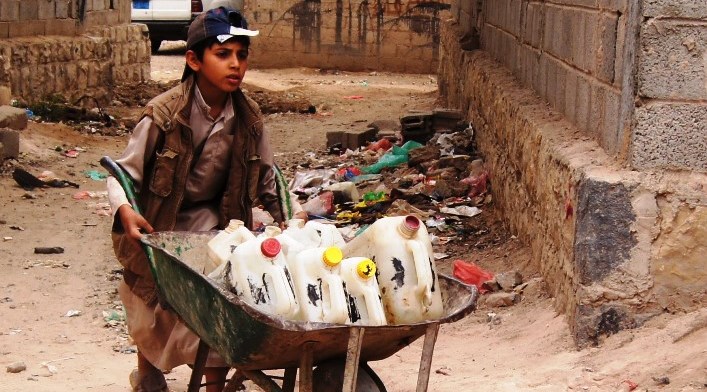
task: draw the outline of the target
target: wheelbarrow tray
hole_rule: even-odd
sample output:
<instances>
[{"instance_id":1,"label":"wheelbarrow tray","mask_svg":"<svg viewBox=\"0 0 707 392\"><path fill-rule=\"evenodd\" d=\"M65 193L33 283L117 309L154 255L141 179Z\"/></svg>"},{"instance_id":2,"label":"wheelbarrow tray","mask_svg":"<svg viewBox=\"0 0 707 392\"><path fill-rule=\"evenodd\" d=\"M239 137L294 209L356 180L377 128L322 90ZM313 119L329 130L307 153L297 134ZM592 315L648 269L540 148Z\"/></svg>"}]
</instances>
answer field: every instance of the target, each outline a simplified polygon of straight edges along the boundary
<instances>
[{"instance_id":1,"label":"wheelbarrow tray","mask_svg":"<svg viewBox=\"0 0 707 392\"><path fill-rule=\"evenodd\" d=\"M222 357L230 366L244 370L264 370L297 367L300 363L303 345L307 344L312 347L314 364L330 359L346 357L351 325L295 321L264 313L251 306L200 272L208 256L206 244L217 232L159 232L144 236L143 243L153 249L152 269L160 294L191 330ZM456 321L474 310L478 293L474 286L470 286L440 273L438 277L444 305L444 316L440 319L412 324L379 326L365 326L366 332L361 343L360 361L375 361L387 358L424 335L429 323L446 323Z\"/></svg>"}]
</instances>

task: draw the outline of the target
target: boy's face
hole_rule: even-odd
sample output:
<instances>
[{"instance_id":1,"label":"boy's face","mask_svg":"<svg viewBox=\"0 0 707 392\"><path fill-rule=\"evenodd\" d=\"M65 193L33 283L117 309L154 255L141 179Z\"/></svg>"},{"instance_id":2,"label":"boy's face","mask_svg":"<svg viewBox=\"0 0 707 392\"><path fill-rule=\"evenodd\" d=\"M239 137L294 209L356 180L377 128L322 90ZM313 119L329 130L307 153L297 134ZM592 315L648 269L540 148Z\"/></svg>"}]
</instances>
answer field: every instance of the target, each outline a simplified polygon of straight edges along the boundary
<instances>
[{"instance_id":1,"label":"boy's face","mask_svg":"<svg viewBox=\"0 0 707 392\"><path fill-rule=\"evenodd\" d=\"M198 76L197 81L199 88L202 92L215 94L222 93L231 93L239 88L248 66L248 48L241 43L235 40L230 40L223 43L217 43L205 49L202 62L195 56L190 56L187 52L187 61Z\"/></svg>"}]
</instances>

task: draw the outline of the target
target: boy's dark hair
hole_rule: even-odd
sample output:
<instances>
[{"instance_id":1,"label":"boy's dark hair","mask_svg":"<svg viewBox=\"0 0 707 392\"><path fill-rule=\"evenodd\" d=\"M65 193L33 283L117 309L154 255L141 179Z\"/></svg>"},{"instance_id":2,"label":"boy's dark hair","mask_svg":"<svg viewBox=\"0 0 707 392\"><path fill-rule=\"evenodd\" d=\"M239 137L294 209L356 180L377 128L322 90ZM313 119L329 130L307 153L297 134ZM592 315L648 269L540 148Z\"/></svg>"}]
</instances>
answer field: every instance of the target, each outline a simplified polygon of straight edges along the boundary
<instances>
[{"instance_id":1,"label":"boy's dark hair","mask_svg":"<svg viewBox=\"0 0 707 392\"><path fill-rule=\"evenodd\" d=\"M196 56L199 61L203 61L203 56L206 49L211 47L215 44L220 42L217 37L211 37L203 40L193 45L192 50ZM247 50L250 45L250 37L246 36L234 36L223 43L234 41L241 43Z\"/></svg>"}]
</instances>

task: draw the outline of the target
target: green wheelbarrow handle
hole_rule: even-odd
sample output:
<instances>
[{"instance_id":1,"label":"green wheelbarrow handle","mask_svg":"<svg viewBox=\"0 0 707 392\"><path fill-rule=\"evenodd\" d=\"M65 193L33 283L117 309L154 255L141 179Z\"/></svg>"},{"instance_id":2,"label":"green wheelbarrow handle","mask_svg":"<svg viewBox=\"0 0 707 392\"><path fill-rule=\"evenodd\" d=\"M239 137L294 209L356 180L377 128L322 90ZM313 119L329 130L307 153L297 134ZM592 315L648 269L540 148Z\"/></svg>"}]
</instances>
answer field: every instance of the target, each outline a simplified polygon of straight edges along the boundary
<instances>
[{"instance_id":1,"label":"green wheelbarrow handle","mask_svg":"<svg viewBox=\"0 0 707 392\"><path fill-rule=\"evenodd\" d=\"M133 180L127 172L117 163L108 156L103 156L100 160L100 165L104 168L118 181L125 192L128 200L133 210L139 214L141 213L137 200L136 193L133 182ZM149 246L141 242L141 245L147 257L154 276L156 277L153 264L154 264L154 260L153 249Z\"/></svg>"}]
</instances>

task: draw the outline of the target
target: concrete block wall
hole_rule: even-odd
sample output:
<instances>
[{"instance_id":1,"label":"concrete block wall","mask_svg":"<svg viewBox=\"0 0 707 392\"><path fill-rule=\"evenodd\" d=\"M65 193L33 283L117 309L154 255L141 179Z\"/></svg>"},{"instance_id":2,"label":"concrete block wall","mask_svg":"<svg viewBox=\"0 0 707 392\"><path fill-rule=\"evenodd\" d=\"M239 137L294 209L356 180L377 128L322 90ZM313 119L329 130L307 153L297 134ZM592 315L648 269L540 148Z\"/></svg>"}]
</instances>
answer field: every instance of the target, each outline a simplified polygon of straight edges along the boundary
<instances>
[{"instance_id":1,"label":"concrete block wall","mask_svg":"<svg viewBox=\"0 0 707 392\"><path fill-rule=\"evenodd\" d=\"M145 25L130 25L130 0L1 0L0 5L0 88L11 96L30 102L42 99L47 95L58 93L71 100L88 95L103 101L110 99L111 87L116 83L132 83L148 80L150 76L150 57L148 35Z\"/></svg>"},{"instance_id":2,"label":"concrete block wall","mask_svg":"<svg viewBox=\"0 0 707 392\"><path fill-rule=\"evenodd\" d=\"M623 34L626 24L627 0L557 0L553 1L535 0L484 0L481 14L480 31L482 48L511 70L524 85L531 87L554 108L580 129L597 140L606 151L615 155L622 153L625 131L619 119L623 66L622 56Z\"/></svg>"},{"instance_id":3,"label":"concrete block wall","mask_svg":"<svg viewBox=\"0 0 707 392\"><path fill-rule=\"evenodd\" d=\"M637 94L641 104L635 108L634 125L631 136L630 157L632 166L638 169L653 169L692 170L707 171L707 1L681 1L652 0L644 1L642 14L645 21L640 28L637 69Z\"/></svg>"},{"instance_id":4,"label":"concrete block wall","mask_svg":"<svg viewBox=\"0 0 707 392\"><path fill-rule=\"evenodd\" d=\"M495 208L508 224L512 232L530 246L533 260L548 283L558 311L565 314L578 346L597 344L606 336L623 329L638 326L649 318L666 311L677 312L693 310L707 304L707 191L707 174L696 172L633 171L623 167L601 147L595 139L585 135L561 112L551 106L531 88L522 84L511 70L503 66L485 50L464 51L459 40L465 33L456 22L450 21L443 25L438 77L440 94L447 107L460 109L475 127L477 144L492 174Z\"/></svg>"},{"instance_id":5,"label":"concrete block wall","mask_svg":"<svg viewBox=\"0 0 707 392\"><path fill-rule=\"evenodd\" d=\"M256 1L245 1L245 11L251 25L261 31L260 35L252 40L252 51L251 63L252 67L307 67L361 71L381 70L414 73L436 73L438 50L440 21L449 17L449 0L432 1L406 0L384 0L380 2L345 2L341 0L309 1L276 0Z\"/></svg>"}]
</instances>

